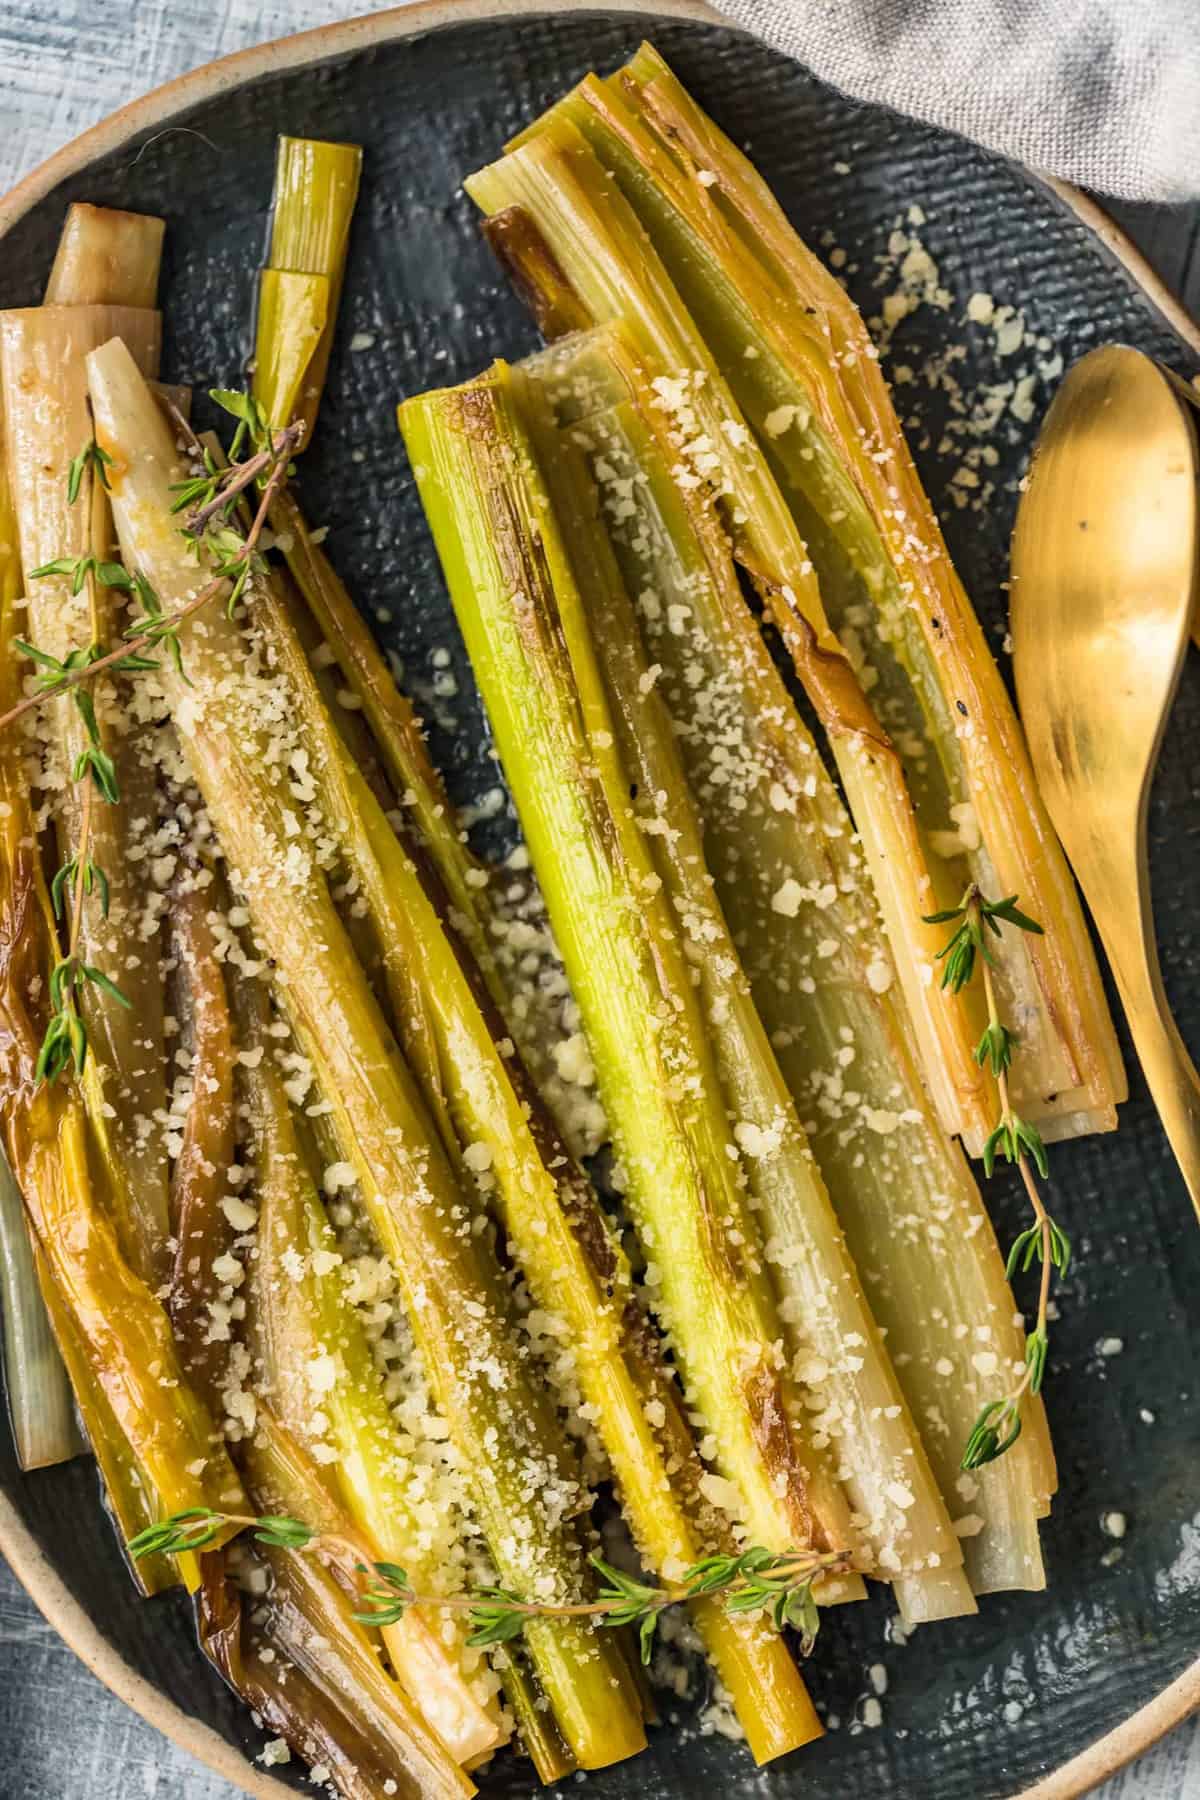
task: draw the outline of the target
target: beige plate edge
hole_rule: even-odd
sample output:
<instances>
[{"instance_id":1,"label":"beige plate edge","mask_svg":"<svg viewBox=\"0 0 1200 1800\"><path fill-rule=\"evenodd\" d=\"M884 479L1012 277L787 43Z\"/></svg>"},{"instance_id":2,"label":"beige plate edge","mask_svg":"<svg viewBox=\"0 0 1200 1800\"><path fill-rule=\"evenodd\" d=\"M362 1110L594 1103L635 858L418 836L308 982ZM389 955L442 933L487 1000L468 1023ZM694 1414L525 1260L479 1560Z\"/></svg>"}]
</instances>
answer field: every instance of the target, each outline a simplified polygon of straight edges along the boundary
<instances>
[{"instance_id":1,"label":"beige plate edge","mask_svg":"<svg viewBox=\"0 0 1200 1800\"><path fill-rule=\"evenodd\" d=\"M414 4L324 26L230 55L171 81L108 116L43 162L0 200L0 237L60 182L186 108L258 78L428 32L447 24L549 11L647 12L703 23L730 24L699 0L654 0L650 7L633 0L419 0ZM7 1497L0 1495L0 1550L48 1621L101 1681L158 1729L255 1800L279 1800L292 1792L273 1777L258 1774L217 1732L193 1719L132 1670L102 1636L43 1555ZM1046 1779L1010 1800L1076 1800L1143 1752L1200 1707L1200 1659L1152 1701ZM1131 242L1094 202L1068 183L1042 178L1119 260L1180 337L1200 355L1200 330Z\"/></svg>"}]
</instances>

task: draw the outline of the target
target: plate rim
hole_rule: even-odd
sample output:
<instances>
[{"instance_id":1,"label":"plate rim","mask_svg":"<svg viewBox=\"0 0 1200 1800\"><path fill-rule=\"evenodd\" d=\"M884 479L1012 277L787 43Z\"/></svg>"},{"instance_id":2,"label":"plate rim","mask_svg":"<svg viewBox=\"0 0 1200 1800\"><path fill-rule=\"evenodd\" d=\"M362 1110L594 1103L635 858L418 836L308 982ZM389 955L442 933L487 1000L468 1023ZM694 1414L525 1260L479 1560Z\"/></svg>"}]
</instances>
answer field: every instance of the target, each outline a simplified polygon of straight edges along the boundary
<instances>
[{"instance_id":1,"label":"plate rim","mask_svg":"<svg viewBox=\"0 0 1200 1800\"><path fill-rule=\"evenodd\" d=\"M611 13L665 17L737 30L736 24L699 0L482 0L413 0L406 4L326 24L239 50L182 74L118 108L55 151L0 198L0 240L61 182L156 126L166 126L176 113L266 75L299 69L336 57L463 23L500 20L550 12ZM293 1791L274 1777L262 1774L210 1726L191 1717L133 1669L105 1639L39 1548L8 1496L0 1492L0 1552L47 1622L104 1686L166 1736L254 1800L279 1800ZM1077 1800L1139 1756L1200 1708L1200 1657L1145 1705L1041 1781L1010 1796L1008 1800ZM1035 170L1026 170L1056 196L1123 267L1177 336L1200 357L1200 328L1128 237L1094 200L1073 185Z\"/></svg>"}]
</instances>

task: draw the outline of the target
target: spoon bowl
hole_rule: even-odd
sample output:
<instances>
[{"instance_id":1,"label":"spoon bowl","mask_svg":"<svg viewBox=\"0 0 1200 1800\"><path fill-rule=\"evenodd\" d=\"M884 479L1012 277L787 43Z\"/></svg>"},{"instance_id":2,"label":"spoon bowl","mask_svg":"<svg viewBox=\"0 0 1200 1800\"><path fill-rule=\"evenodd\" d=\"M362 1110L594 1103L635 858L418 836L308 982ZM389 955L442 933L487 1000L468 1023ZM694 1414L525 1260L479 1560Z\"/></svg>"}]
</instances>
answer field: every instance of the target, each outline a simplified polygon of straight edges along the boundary
<instances>
[{"instance_id":1,"label":"spoon bowl","mask_svg":"<svg viewBox=\"0 0 1200 1800\"><path fill-rule=\"evenodd\" d=\"M1193 1200L1200 1215L1200 1081L1170 1017L1155 950L1146 853L1146 810L1150 781L1179 678L1196 604L1200 530L1197 441L1193 419L1166 372L1137 350L1116 346L1092 352L1071 369L1047 415L1018 515L1012 554L1012 635L1020 709L1041 791L1104 941L1148 1082Z\"/></svg>"}]
</instances>

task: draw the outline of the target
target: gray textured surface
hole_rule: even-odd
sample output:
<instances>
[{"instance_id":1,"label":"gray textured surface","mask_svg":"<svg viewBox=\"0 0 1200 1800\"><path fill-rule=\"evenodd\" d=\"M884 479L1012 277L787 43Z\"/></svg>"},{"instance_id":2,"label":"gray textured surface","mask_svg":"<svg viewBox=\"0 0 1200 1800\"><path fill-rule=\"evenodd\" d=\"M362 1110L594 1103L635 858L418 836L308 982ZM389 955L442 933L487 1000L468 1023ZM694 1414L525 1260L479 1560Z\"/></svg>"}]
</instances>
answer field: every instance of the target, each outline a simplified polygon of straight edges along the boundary
<instances>
[{"instance_id":1,"label":"gray textured surface","mask_svg":"<svg viewBox=\"0 0 1200 1800\"><path fill-rule=\"evenodd\" d=\"M1193 0L1031 0L943 0L930 7L903 0L845 0L834 8L813 0L714 0L721 10L846 93L949 127L1026 164L1104 192L1140 199L1188 199L1200 193L1200 44Z\"/></svg>"},{"instance_id":2,"label":"gray textured surface","mask_svg":"<svg viewBox=\"0 0 1200 1800\"><path fill-rule=\"evenodd\" d=\"M6 134L0 142L0 184L4 184L104 111L185 67L248 42L355 10L304 0L286 6L231 0L216 17L208 8L157 1L130 9L83 9L78 0L25 0L0 22L0 85L5 95ZM233 1791L195 1767L94 1684L32 1611L9 1578L0 1589L0 1800L88 1800L101 1794L119 1800L156 1796L193 1800L227 1800ZM1109 1800L1182 1800L1200 1793L1200 1740L1187 1731L1111 1787ZM1194 247L1200 215L1160 211L1126 214L1151 256L1200 311L1200 279Z\"/></svg>"}]
</instances>

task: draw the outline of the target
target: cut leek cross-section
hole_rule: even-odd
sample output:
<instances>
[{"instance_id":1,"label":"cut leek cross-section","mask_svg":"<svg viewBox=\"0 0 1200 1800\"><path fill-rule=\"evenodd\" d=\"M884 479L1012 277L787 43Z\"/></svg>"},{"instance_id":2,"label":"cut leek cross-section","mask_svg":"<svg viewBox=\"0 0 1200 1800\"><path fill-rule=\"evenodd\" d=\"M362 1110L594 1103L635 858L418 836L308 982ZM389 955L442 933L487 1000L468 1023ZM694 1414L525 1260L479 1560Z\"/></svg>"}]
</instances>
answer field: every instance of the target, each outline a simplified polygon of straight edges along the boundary
<instances>
[{"instance_id":1,"label":"cut leek cross-section","mask_svg":"<svg viewBox=\"0 0 1200 1800\"><path fill-rule=\"evenodd\" d=\"M268 261L260 277L253 393L271 424L280 429L297 419L304 421L303 446L310 438L320 400L333 339L353 213L358 193L362 152L354 145L283 136L279 137Z\"/></svg>"}]
</instances>

